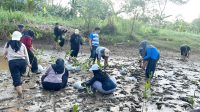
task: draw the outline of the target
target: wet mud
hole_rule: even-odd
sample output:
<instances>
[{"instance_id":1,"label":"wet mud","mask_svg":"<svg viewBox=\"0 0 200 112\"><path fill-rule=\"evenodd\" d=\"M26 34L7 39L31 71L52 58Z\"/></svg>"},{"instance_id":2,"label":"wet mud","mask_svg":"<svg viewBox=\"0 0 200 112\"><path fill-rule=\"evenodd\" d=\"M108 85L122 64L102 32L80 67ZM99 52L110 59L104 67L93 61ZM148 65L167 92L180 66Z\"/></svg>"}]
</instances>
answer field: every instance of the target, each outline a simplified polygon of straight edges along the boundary
<instances>
[{"instance_id":1,"label":"wet mud","mask_svg":"<svg viewBox=\"0 0 200 112\"><path fill-rule=\"evenodd\" d=\"M139 57L136 56L129 58L114 55L110 57L109 66L106 70L109 74L117 79L117 91L110 95L104 95L97 93L94 95L90 95L85 92L81 92L73 88L73 84L78 81L86 81L93 75L87 71L71 72L68 81L68 86L62 90L57 92L53 91L47 91L43 90L40 81L42 74L38 75L32 74L29 76L23 77L23 87L24 99L18 99L16 93L12 84L12 80L8 70L2 68L0 82L0 111L3 112L69 112L72 108L76 102L79 106L79 111L82 112L188 112L195 108L200 107L200 63L191 61L183 62L176 57L172 58L161 58L158 64L156 72L152 81L151 82L151 86L149 90L145 92L145 82L144 71L140 68L138 63ZM64 57L65 53L64 52L50 51L45 51L40 60L40 64L45 68L51 63L52 56L57 57ZM83 61L89 57L89 53L85 54L80 54L78 60ZM146 96L143 94L147 92Z\"/></svg>"}]
</instances>

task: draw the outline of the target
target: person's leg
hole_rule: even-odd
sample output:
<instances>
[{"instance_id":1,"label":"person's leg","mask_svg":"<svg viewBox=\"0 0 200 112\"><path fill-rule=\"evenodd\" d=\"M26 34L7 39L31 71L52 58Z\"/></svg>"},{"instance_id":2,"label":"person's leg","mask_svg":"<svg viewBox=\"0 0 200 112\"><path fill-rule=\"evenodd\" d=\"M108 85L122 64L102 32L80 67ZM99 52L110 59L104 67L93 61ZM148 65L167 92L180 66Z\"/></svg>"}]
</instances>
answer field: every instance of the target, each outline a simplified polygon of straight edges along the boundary
<instances>
[{"instance_id":1,"label":"person's leg","mask_svg":"<svg viewBox=\"0 0 200 112\"><path fill-rule=\"evenodd\" d=\"M22 96L22 85L21 87L22 84L20 72L20 70L18 66L18 62L17 61L19 60L11 60L13 61L9 61L9 67L11 75L13 82L14 87L15 87L17 92L20 97Z\"/></svg>"},{"instance_id":2,"label":"person's leg","mask_svg":"<svg viewBox=\"0 0 200 112\"><path fill-rule=\"evenodd\" d=\"M149 59L148 64L146 70L146 78L153 78L153 75L155 71L156 67L157 60L155 60Z\"/></svg>"},{"instance_id":3,"label":"person's leg","mask_svg":"<svg viewBox=\"0 0 200 112\"><path fill-rule=\"evenodd\" d=\"M103 94L110 94L112 93L117 89L115 88L111 90L105 91L102 87L102 83L98 81L95 81L93 85L93 89L94 88L98 91Z\"/></svg>"},{"instance_id":4,"label":"person's leg","mask_svg":"<svg viewBox=\"0 0 200 112\"><path fill-rule=\"evenodd\" d=\"M75 49L75 57L78 57L79 49Z\"/></svg>"}]
</instances>

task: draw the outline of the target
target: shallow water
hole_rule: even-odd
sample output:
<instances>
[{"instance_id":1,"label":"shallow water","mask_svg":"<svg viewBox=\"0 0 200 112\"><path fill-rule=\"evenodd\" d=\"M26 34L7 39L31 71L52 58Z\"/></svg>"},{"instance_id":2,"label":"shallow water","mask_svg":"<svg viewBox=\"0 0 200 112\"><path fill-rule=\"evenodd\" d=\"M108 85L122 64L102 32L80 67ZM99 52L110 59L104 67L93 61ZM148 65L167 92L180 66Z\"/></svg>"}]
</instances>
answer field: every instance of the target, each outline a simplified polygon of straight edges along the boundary
<instances>
[{"instance_id":1,"label":"shallow water","mask_svg":"<svg viewBox=\"0 0 200 112\"><path fill-rule=\"evenodd\" d=\"M0 56L0 72L1 72L5 71L3 72L8 71L8 63L6 59L2 56Z\"/></svg>"}]
</instances>

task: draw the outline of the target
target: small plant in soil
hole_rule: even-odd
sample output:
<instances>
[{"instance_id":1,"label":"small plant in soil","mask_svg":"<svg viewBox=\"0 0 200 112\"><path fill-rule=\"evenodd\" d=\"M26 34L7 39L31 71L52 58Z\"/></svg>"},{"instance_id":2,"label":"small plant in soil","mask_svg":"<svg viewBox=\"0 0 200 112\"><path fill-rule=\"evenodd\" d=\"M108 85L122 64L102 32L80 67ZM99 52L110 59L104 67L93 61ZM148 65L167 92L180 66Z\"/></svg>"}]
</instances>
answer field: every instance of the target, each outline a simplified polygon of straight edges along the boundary
<instances>
[{"instance_id":1,"label":"small plant in soil","mask_svg":"<svg viewBox=\"0 0 200 112\"><path fill-rule=\"evenodd\" d=\"M66 50L65 53L65 57L64 55L65 59L68 57L70 57L71 52L72 54L72 49L71 51Z\"/></svg>"},{"instance_id":2,"label":"small plant in soil","mask_svg":"<svg viewBox=\"0 0 200 112\"><path fill-rule=\"evenodd\" d=\"M76 102L73 106L73 112L78 112L79 106Z\"/></svg>"},{"instance_id":3,"label":"small plant in soil","mask_svg":"<svg viewBox=\"0 0 200 112\"><path fill-rule=\"evenodd\" d=\"M194 96L191 96L187 98L188 103L192 105L193 108L195 101L194 100Z\"/></svg>"},{"instance_id":4,"label":"small plant in soil","mask_svg":"<svg viewBox=\"0 0 200 112\"><path fill-rule=\"evenodd\" d=\"M50 62L53 63L56 61L56 56L51 56L50 58Z\"/></svg>"}]
</instances>

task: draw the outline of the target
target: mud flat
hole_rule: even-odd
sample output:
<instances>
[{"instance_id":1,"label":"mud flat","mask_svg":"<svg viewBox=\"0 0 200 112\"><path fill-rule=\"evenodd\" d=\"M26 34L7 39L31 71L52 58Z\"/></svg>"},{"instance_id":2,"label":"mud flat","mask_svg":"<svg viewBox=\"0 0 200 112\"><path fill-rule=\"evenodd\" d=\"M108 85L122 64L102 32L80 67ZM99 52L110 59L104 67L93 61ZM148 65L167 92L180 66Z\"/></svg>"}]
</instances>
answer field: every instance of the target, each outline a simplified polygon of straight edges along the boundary
<instances>
[{"instance_id":1,"label":"mud flat","mask_svg":"<svg viewBox=\"0 0 200 112\"><path fill-rule=\"evenodd\" d=\"M5 112L66 112L70 111L75 103L78 103L80 112L187 112L195 108L200 107L200 63L191 61L185 62L180 61L176 56L174 59L170 58L161 58L158 64L158 67L152 82L151 88L148 92L147 98L144 95L145 82L144 79L144 72L140 68L138 62L138 57L131 58L127 58L120 56L111 56L110 61L110 67L106 70L111 76L115 76L117 80L117 91L110 95L103 95L98 93L93 96L88 94L84 92L80 92L73 88L73 84L77 81L85 81L89 79L92 75L88 71L72 72L70 74L68 82L68 87L58 92L51 91L51 92L43 90L40 84L40 79L41 75L32 74L30 77L23 77L24 99L18 99L15 91L12 85L12 81L9 73L4 69L0 74L1 75L0 82L0 111ZM58 57L64 57L64 52L50 51L44 51L44 55L41 56L42 60L41 59L40 64L45 68L50 64L51 56ZM88 58L90 54L81 54L78 59L82 61Z\"/></svg>"}]
</instances>

